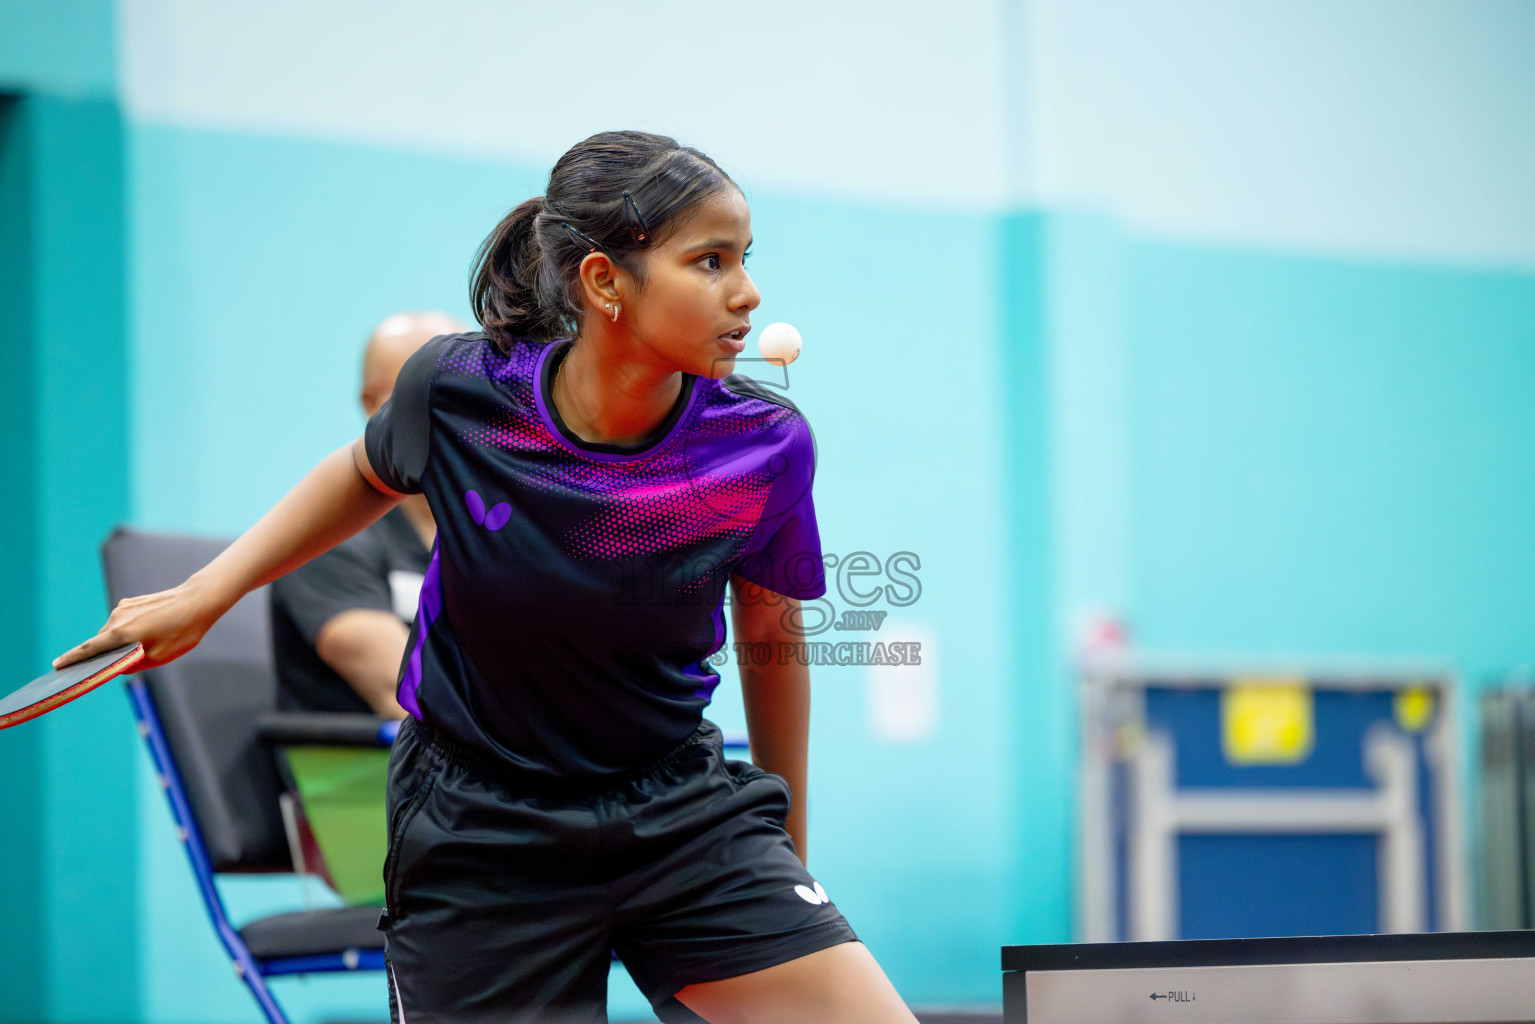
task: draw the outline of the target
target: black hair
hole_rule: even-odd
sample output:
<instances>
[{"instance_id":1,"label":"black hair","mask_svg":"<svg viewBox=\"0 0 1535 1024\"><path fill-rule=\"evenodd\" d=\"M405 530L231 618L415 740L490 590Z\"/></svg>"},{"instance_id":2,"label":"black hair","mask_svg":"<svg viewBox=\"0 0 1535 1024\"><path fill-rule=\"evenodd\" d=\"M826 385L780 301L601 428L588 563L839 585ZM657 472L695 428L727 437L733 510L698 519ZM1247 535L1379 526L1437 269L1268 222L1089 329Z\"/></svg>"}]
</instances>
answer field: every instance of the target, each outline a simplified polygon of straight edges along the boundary
<instances>
[{"instance_id":1,"label":"black hair","mask_svg":"<svg viewBox=\"0 0 1535 1024\"><path fill-rule=\"evenodd\" d=\"M601 132L571 147L553 166L545 194L515 206L483 242L475 257L470 293L473 312L487 335L505 350L515 336L547 341L573 334L578 328L582 310L579 279L579 264L596 247L620 264L643 284L642 262L629 256L658 242L679 216L702 200L737 185L710 157L669 137L634 131ZM638 215L645 230L631 230ZM631 197L633 212L626 210L626 196Z\"/></svg>"}]
</instances>

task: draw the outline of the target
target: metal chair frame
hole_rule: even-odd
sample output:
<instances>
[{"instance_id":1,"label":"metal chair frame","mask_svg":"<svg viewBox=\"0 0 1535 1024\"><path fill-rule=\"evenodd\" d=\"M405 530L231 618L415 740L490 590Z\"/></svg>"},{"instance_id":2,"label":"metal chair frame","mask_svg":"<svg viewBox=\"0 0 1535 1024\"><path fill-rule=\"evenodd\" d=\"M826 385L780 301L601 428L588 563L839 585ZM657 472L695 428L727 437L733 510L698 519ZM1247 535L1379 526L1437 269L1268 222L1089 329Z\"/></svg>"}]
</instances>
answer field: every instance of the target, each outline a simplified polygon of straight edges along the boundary
<instances>
[{"instance_id":1,"label":"metal chair frame","mask_svg":"<svg viewBox=\"0 0 1535 1024\"><path fill-rule=\"evenodd\" d=\"M126 687L139 732L147 746L198 887L198 891L218 937L237 974L251 992L270 1024L290 1024L267 984L267 979L286 975L384 969L384 951L348 949L329 954L259 960L251 954L238 929L231 922L216 883L215 875L204 843L191 810L191 804L146 682L133 676Z\"/></svg>"}]
</instances>

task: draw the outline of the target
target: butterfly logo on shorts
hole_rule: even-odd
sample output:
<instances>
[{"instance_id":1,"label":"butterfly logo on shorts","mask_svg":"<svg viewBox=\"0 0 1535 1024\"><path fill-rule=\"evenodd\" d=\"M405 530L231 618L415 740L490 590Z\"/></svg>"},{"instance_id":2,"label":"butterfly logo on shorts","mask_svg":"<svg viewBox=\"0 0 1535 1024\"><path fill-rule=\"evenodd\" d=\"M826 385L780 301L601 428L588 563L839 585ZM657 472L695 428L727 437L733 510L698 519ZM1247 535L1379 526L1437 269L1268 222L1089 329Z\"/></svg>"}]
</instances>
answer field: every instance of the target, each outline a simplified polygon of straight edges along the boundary
<instances>
[{"instance_id":1,"label":"butterfly logo on shorts","mask_svg":"<svg viewBox=\"0 0 1535 1024\"><path fill-rule=\"evenodd\" d=\"M465 501L471 516L477 524L482 525L489 531L498 531L509 521L511 514L511 506L506 502L500 502L487 510L484 499L472 489L465 493Z\"/></svg>"},{"instance_id":2,"label":"butterfly logo on shorts","mask_svg":"<svg viewBox=\"0 0 1535 1024\"><path fill-rule=\"evenodd\" d=\"M824 889L819 882L813 882L813 888L802 885L796 885L793 890L805 901L814 905L825 904L831 902Z\"/></svg>"}]
</instances>

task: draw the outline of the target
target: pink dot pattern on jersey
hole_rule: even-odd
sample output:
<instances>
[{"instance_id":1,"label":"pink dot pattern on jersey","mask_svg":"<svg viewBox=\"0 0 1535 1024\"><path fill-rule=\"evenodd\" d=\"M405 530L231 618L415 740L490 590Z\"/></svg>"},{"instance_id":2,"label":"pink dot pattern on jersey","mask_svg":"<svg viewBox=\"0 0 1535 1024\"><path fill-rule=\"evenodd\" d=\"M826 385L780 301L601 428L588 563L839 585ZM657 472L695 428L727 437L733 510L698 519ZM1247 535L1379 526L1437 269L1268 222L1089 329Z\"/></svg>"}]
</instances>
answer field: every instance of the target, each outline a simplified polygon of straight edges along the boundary
<instances>
[{"instance_id":1,"label":"pink dot pattern on jersey","mask_svg":"<svg viewBox=\"0 0 1535 1024\"><path fill-rule=\"evenodd\" d=\"M532 384L543 346L520 342L506 355L489 343L447 350L440 372L487 378L504 389L509 399L496 419L462 432L461 439L468 444L518 450L533 468L504 483L510 490L519 485L546 492L579 494L589 502L593 512L573 525L562 541L573 556L589 559L615 559L685 550L700 542L735 537L735 553L744 549L758 523L784 457L772 446L759 458L718 457L722 452L737 455L749 447L748 437L785 438L792 434L794 411L766 401L736 401L714 380L698 378L693 404L671 436L644 456L622 461L598 461L582 457L555 438L539 415ZM683 589L701 588L708 576ZM707 464L706 453L714 453L713 465Z\"/></svg>"}]
</instances>

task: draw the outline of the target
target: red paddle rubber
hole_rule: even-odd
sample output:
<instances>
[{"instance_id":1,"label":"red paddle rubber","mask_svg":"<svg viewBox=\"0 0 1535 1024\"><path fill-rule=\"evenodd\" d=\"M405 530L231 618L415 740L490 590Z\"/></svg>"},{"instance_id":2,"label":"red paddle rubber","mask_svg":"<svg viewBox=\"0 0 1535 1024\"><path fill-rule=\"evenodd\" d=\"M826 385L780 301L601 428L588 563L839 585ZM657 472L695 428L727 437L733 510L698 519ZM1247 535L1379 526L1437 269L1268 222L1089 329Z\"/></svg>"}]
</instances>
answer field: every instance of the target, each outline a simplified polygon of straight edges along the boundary
<instances>
[{"instance_id":1,"label":"red paddle rubber","mask_svg":"<svg viewBox=\"0 0 1535 1024\"><path fill-rule=\"evenodd\" d=\"M75 699L133 668L146 656L143 646L136 642L43 676L0 700L0 729L4 729L40 716Z\"/></svg>"}]
</instances>

